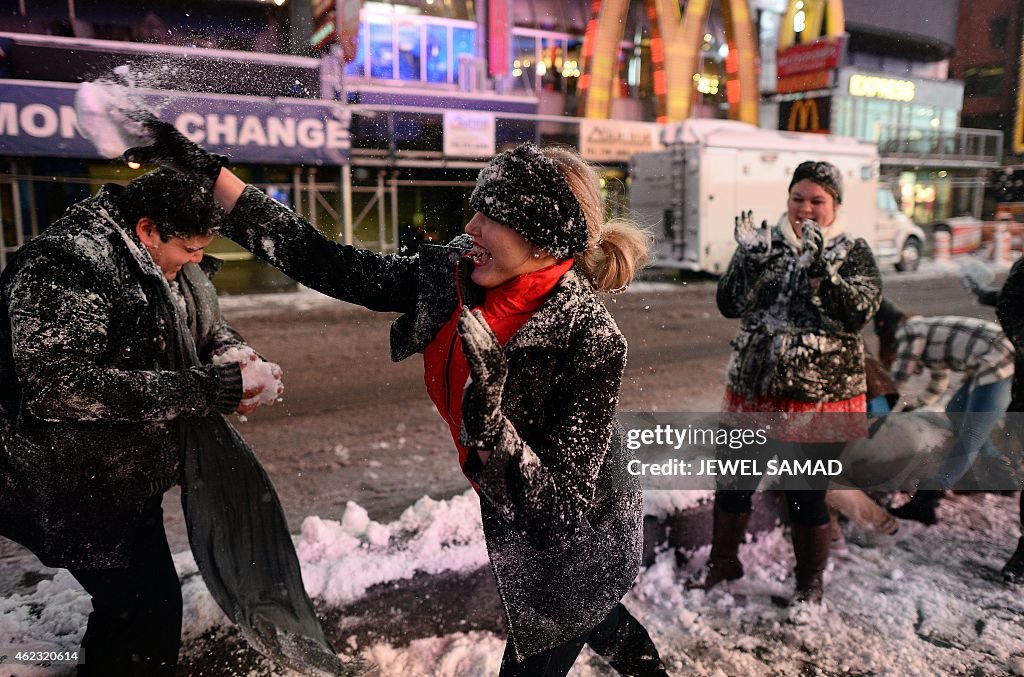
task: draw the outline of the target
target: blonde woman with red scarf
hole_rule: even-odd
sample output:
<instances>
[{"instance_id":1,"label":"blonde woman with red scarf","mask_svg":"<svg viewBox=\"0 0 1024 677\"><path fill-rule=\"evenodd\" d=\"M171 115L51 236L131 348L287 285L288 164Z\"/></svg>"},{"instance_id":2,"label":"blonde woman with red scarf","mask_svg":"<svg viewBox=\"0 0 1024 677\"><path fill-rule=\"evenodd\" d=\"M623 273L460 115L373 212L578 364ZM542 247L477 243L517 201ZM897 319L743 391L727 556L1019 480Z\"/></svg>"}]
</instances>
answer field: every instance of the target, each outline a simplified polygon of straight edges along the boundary
<instances>
[{"instance_id":1,"label":"blonde woman with red scarf","mask_svg":"<svg viewBox=\"0 0 1024 677\"><path fill-rule=\"evenodd\" d=\"M425 245L416 257L383 255L326 240L306 221L222 168L224 159L210 155L161 121L148 121L155 145L128 151L132 157L207 176L228 217L220 231L298 281L331 296L375 310L404 313L391 327L391 355L396 362L420 351L424 357L426 390L450 429L463 471L479 494L486 544L510 629L500 675L565 675L586 643L624 675L665 675L659 654L643 626L620 603L639 570L642 541L641 493L637 484L625 485L627 453L613 422L625 361L626 342L596 292L624 288L647 257L646 237L629 223L604 222L599 180L592 168L571 150L524 144L499 154L480 173L470 203L475 212L462 235L447 247Z\"/></svg>"}]
</instances>

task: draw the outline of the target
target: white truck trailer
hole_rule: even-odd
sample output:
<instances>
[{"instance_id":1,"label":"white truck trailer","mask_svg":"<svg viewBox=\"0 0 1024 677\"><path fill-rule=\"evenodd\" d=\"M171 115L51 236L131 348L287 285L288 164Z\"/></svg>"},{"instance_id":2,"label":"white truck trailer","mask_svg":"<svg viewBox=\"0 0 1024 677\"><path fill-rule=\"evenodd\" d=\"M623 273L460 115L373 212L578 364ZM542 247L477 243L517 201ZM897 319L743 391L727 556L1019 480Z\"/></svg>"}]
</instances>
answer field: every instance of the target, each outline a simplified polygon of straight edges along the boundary
<instances>
[{"instance_id":1,"label":"white truck trailer","mask_svg":"<svg viewBox=\"0 0 1024 677\"><path fill-rule=\"evenodd\" d=\"M795 167L804 160L826 160L836 165L843 175L843 202L841 208L849 234L868 240L880 264L891 263L901 270L917 269L925 234L899 210L890 187L879 185L879 162L876 146L845 137L766 130L741 122L712 119L694 119L664 128L665 150L634 155L631 161L629 195L633 218L656 235L652 266L721 275L735 250L734 219L741 211L753 210L756 223L766 220L773 226L786 208L787 188Z\"/></svg>"}]
</instances>

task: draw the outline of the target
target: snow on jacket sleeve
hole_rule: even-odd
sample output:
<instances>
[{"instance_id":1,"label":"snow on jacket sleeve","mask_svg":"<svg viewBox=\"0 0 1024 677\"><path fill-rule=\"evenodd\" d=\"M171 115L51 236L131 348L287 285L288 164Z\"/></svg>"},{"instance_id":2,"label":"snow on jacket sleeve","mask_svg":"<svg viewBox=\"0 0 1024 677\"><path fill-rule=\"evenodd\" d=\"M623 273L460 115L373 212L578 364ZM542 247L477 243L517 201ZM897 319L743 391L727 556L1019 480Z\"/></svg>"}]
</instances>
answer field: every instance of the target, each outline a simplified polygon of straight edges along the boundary
<instances>
[{"instance_id":1,"label":"snow on jacket sleeve","mask_svg":"<svg viewBox=\"0 0 1024 677\"><path fill-rule=\"evenodd\" d=\"M575 349L564 388L550 394L548 399L560 403L556 413L547 421L541 436L543 447L530 448L508 417L504 418L502 432L482 470L473 477L484 499L492 503L504 519L511 523L538 547L567 542L589 535L592 527L586 518L594 497L598 475L609 451L615 411L625 363L626 345L621 335L599 336L587 333Z\"/></svg>"},{"instance_id":2,"label":"snow on jacket sleeve","mask_svg":"<svg viewBox=\"0 0 1024 677\"><path fill-rule=\"evenodd\" d=\"M720 313L726 318L733 319L741 317L752 301L751 297L755 275L752 264L742 247L737 247L724 274L720 279L717 287L716 300Z\"/></svg>"},{"instance_id":3,"label":"snow on jacket sleeve","mask_svg":"<svg viewBox=\"0 0 1024 677\"><path fill-rule=\"evenodd\" d=\"M210 333L205 339L205 344L199 355L200 359L203 363L209 363L212 357L233 347L247 346L243 337L228 323L224 317L220 316L218 321L211 329Z\"/></svg>"},{"instance_id":4,"label":"snow on jacket sleeve","mask_svg":"<svg viewBox=\"0 0 1024 677\"><path fill-rule=\"evenodd\" d=\"M9 307L15 368L23 387L24 402L33 415L47 421L151 421L234 410L241 397L241 375L237 365L197 367L182 371L160 370L127 370L102 366L99 357L108 353L109 319L112 311L103 277L92 262L74 251L51 251L26 260L11 285ZM122 350L131 350L130 342Z\"/></svg>"},{"instance_id":5,"label":"snow on jacket sleeve","mask_svg":"<svg viewBox=\"0 0 1024 677\"><path fill-rule=\"evenodd\" d=\"M758 307L764 307L774 302L780 292L780 287L787 278L786 269L789 264L783 248L777 246L768 254L760 258L754 258L741 247L737 248L725 272L719 280L716 293L716 302L719 310L723 317L734 319L739 318Z\"/></svg>"},{"instance_id":6,"label":"snow on jacket sleeve","mask_svg":"<svg viewBox=\"0 0 1024 677\"><path fill-rule=\"evenodd\" d=\"M835 273L822 279L817 291L818 306L823 314L841 324L846 331L859 332L878 309L881 301L881 277L874 256L864 239L857 239L842 264Z\"/></svg>"},{"instance_id":7,"label":"snow on jacket sleeve","mask_svg":"<svg viewBox=\"0 0 1024 677\"><path fill-rule=\"evenodd\" d=\"M363 306L375 311L412 312L416 306L418 257L381 254L328 240L310 223L254 187L248 185L221 228L221 234L233 240L297 281L331 297Z\"/></svg>"}]
</instances>

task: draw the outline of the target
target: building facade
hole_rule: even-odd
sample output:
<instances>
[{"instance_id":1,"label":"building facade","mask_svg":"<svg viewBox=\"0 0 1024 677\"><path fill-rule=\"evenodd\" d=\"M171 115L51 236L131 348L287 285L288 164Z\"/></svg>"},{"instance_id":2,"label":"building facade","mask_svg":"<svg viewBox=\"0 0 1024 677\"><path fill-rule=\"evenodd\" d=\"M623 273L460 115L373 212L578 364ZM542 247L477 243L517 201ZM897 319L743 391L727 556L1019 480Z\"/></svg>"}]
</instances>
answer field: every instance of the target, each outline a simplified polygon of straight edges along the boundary
<instances>
[{"instance_id":1,"label":"building facade","mask_svg":"<svg viewBox=\"0 0 1024 677\"><path fill-rule=\"evenodd\" d=\"M408 0L335 4L329 0L150 1L133 7L106 0L76 4L71 0L11 0L0 4L0 212L3 222L0 259L105 180L129 180L134 172L98 156L73 126L73 96L78 84L130 63L161 113L198 141L234 157L237 172L306 216L333 237L386 251L413 250L418 242L451 238L469 218L465 205L477 171L493 152L522 140L569 143L603 166L603 184L612 207L625 204L629 156L661 147L658 119L677 109L691 117L740 118L751 113L769 126L795 124L879 142L885 175L899 185L906 209L923 222L962 211L973 201L974 182L959 198L960 184L976 181L978 168L956 166L956 158L978 144L960 128L963 86L945 79L956 18L956 0L935 0L916 21L893 3L870 0L846 3L844 22L836 18L837 0L758 0L686 6L660 0L620 0L610 48L594 51L594 36L601 23L587 0ZM777 81L774 57L781 33L807 19L809 13L849 34L827 88L779 95L770 89ZM604 69L604 114L583 117L599 70ZM759 79L765 103L760 113L746 106L743 90ZM686 70L668 70L685 28ZM761 71L741 43L756 34L762 59ZM224 243L228 259L248 256ZM274 285L283 280L261 272Z\"/></svg>"},{"instance_id":2,"label":"building facade","mask_svg":"<svg viewBox=\"0 0 1024 677\"><path fill-rule=\"evenodd\" d=\"M799 0L793 0L782 15L776 14L769 20L762 14L762 25L781 25L778 34L785 36L786 21L794 21L797 36L793 48L783 44L775 82L762 73L762 86L774 109L767 105L763 123L794 131L811 131L851 136L879 144L882 178L893 187L904 211L920 223L934 223L953 216L980 215L987 173L998 164L1003 142L1000 133L968 128L961 119L965 104L964 83L950 76L949 62L955 51L959 8L956 0L945 0L911 8L904 4L875 0L830 4L824 14L843 11L843 33L804 43L798 35L811 29L805 25L812 12ZM819 70L801 70L809 63ZM828 51L822 43L833 45ZM815 57L814 48L823 53ZM763 55L769 46L762 44Z\"/></svg>"},{"instance_id":3,"label":"building facade","mask_svg":"<svg viewBox=\"0 0 1024 677\"><path fill-rule=\"evenodd\" d=\"M1009 142L1005 148L1008 160L1020 161L1013 156L1022 152L1016 147L1015 122L1018 106L1022 24L1021 3L1011 0L962 0L956 35L956 50L950 60L951 76L964 82L965 98L961 121L965 126L1002 131Z\"/></svg>"}]
</instances>

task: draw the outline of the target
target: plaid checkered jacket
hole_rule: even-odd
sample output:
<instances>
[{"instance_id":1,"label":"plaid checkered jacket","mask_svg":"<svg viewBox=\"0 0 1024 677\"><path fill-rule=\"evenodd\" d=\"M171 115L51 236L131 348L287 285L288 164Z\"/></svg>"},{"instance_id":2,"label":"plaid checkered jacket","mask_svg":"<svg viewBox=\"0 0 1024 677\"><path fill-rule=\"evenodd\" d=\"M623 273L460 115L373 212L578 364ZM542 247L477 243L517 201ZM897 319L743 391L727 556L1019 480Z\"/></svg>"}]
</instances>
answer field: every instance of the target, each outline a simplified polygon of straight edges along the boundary
<instances>
[{"instance_id":1,"label":"plaid checkered jacket","mask_svg":"<svg viewBox=\"0 0 1024 677\"><path fill-rule=\"evenodd\" d=\"M911 317L896 331L897 359L893 366L893 379L900 387L913 375L922 372L926 367L931 373L931 379L925 391L918 399L918 406L926 406L938 400L948 388L951 371L961 372L973 380L975 385L986 385L1011 377L1014 372L1014 348L997 324L976 318L957 316L938 316L934 317Z\"/></svg>"}]
</instances>

